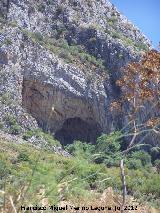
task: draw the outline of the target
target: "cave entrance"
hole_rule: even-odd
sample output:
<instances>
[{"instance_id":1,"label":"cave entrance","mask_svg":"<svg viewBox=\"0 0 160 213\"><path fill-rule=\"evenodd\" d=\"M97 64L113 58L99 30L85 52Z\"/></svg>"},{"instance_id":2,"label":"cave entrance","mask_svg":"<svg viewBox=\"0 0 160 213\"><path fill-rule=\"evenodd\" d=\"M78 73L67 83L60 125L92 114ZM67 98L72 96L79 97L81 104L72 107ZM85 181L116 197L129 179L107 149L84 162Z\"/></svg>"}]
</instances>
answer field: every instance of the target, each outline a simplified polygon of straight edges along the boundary
<instances>
[{"instance_id":1,"label":"cave entrance","mask_svg":"<svg viewBox=\"0 0 160 213\"><path fill-rule=\"evenodd\" d=\"M74 142L75 140L79 140L83 142L86 142L94 144L96 141L97 137L99 137L100 136L102 131L100 125L97 123L93 121L88 122L84 121L80 118L78 117L74 117L76 118L67 118L63 124L62 128L55 133L55 138L60 141L62 145L70 144Z\"/></svg>"}]
</instances>

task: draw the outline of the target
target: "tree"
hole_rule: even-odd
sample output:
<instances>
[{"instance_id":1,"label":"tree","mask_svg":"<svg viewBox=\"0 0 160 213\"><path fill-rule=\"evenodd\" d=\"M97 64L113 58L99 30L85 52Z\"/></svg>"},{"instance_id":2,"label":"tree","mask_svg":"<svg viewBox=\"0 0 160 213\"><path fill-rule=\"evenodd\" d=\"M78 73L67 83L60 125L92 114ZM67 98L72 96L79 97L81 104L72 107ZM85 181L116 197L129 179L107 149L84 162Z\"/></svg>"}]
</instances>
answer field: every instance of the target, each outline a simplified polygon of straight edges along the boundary
<instances>
[{"instance_id":1,"label":"tree","mask_svg":"<svg viewBox=\"0 0 160 213\"><path fill-rule=\"evenodd\" d=\"M160 102L160 54L157 50L151 50L144 55L140 62L133 62L127 65L123 70L123 76L117 80L116 84L120 87L122 91L122 95L120 100L112 102L111 106L111 110L123 108L124 104L123 103L127 104L128 108L127 114L129 121L130 128L130 132L125 132L124 136L132 136L132 138L125 152L128 152L137 142L137 136L141 135L142 133L145 138L150 132L156 134L159 138L160 134L159 126L160 124L160 116L159 112Z\"/></svg>"},{"instance_id":2,"label":"tree","mask_svg":"<svg viewBox=\"0 0 160 213\"><path fill-rule=\"evenodd\" d=\"M141 145L142 140L137 140L137 136L143 134L143 139L151 132L152 132L160 137L160 129L159 131L160 123L160 118L158 108L159 110L160 104L160 53L156 50L151 50L144 55L140 62L133 62L127 65L123 70L123 74L121 78L117 80L116 84L120 87L122 92L122 98L118 101L114 101L111 105L111 110L118 110L122 109L124 105L123 103L127 103L128 109L127 115L129 119L130 131L128 134L127 130L124 134L124 136L130 136L132 137L127 147L123 152L123 154L127 154L131 150L138 144ZM121 213L125 212L124 211L126 189L125 176L123 162L122 158L120 165L121 173L123 188L123 199ZM144 156L145 160L144 164L150 160L148 156ZM144 118L140 115L145 112Z\"/></svg>"}]
</instances>

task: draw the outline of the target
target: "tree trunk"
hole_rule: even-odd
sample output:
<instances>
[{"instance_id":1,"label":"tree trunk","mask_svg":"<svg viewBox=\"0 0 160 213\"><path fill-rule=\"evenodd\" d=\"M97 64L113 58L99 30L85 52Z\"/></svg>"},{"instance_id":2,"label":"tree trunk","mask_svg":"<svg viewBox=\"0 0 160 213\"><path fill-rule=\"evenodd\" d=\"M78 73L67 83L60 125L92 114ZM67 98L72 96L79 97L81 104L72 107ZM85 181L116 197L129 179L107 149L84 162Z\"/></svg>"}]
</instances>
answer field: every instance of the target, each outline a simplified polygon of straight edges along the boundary
<instances>
[{"instance_id":1,"label":"tree trunk","mask_svg":"<svg viewBox=\"0 0 160 213\"><path fill-rule=\"evenodd\" d=\"M126 198L127 191L126 188L126 181L124 169L124 160L122 159L120 163L121 176L123 191L123 200L121 209L121 213L124 213L124 209Z\"/></svg>"}]
</instances>

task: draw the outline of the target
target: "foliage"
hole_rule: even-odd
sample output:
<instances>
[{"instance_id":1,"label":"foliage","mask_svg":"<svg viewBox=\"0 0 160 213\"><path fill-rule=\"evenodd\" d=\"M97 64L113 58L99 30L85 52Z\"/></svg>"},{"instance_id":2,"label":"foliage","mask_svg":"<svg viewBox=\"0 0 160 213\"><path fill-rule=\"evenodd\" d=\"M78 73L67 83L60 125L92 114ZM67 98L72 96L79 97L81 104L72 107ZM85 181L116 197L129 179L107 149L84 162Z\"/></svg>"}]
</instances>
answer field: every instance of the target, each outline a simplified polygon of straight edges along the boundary
<instances>
[{"instance_id":1,"label":"foliage","mask_svg":"<svg viewBox=\"0 0 160 213\"><path fill-rule=\"evenodd\" d=\"M4 119L9 128L10 128L9 131L11 134L15 134L16 135L20 133L21 131L21 126L17 123L16 119L13 115L9 114L7 114Z\"/></svg>"},{"instance_id":2,"label":"foliage","mask_svg":"<svg viewBox=\"0 0 160 213\"><path fill-rule=\"evenodd\" d=\"M115 24L118 20L116 16L114 15L112 15L110 19L107 20L107 23L112 26L116 25Z\"/></svg>"},{"instance_id":3,"label":"foliage","mask_svg":"<svg viewBox=\"0 0 160 213\"><path fill-rule=\"evenodd\" d=\"M70 144L65 147L65 148L68 152L74 156L81 158L88 159L90 159L92 155L95 151L95 146L91 144L82 142L80 141L76 141L72 144Z\"/></svg>"},{"instance_id":4,"label":"foliage","mask_svg":"<svg viewBox=\"0 0 160 213\"><path fill-rule=\"evenodd\" d=\"M135 169L133 170L141 169L142 168L142 164L140 159L128 158L130 159L128 159L126 164L128 169Z\"/></svg>"},{"instance_id":5,"label":"foliage","mask_svg":"<svg viewBox=\"0 0 160 213\"><path fill-rule=\"evenodd\" d=\"M23 139L26 140L30 139L34 134L34 131L29 130L27 131L23 134Z\"/></svg>"},{"instance_id":6,"label":"foliage","mask_svg":"<svg viewBox=\"0 0 160 213\"><path fill-rule=\"evenodd\" d=\"M159 93L158 86L159 81L160 77L159 71L160 67L160 53L154 50L150 51L150 53L149 51L139 63L134 62L129 64L124 70L124 74L122 78L121 79L117 81L117 85L121 87L123 91L124 99L129 101L134 111L133 112L134 114L138 112L140 109L145 103L147 101L153 103L157 98ZM136 105L135 102L135 98L136 100ZM150 124L152 123L148 123L148 125ZM157 120L156 123L158 122Z\"/></svg>"},{"instance_id":7,"label":"foliage","mask_svg":"<svg viewBox=\"0 0 160 213\"><path fill-rule=\"evenodd\" d=\"M97 141L96 150L100 152L105 152L106 154L110 154L120 151L120 142L119 138L121 137L121 133L119 132L113 132L108 135L104 134L97 139Z\"/></svg>"},{"instance_id":8,"label":"foliage","mask_svg":"<svg viewBox=\"0 0 160 213\"><path fill-rule=\"evenodd\" d=\"M135 46L140 50L148 51L149 49L147 45L143 43L137 42L139 43L135 43Z\"/></svg>"},{"instance_id":9,"label":"foliage","mask_svg":"<svg viewBox=\"0 0 160 213\"><path fill-rule=\"evenodd\" d=\"M61 146L59 142L60 141L55 140L52 135L51 135L48 133L46 133L40 129L36 129L34 130L30 130L26 131L23 135L23 139L26 140L28 140L34 136L35 137L40 139L44 139L48 144L48 145L53 146Z\"/></svg>"},{"instance_id":10,"label":"foliage","mask_svg":"<svg viewBox=\"0 0 160 213\"><path fill-rule=\"evenodd\" d=\"M16 123L16 124L10 126L10 133L15 135L20 134L21 130L21 126Z\"/></svg>"},{"instance_id":11,"label":"foliage","mask_svg":"<svg viewBox=\"0 0 160 213\"><path fill-rule=\"evenodd\" d=\"M130 108L125 115L128 116L131 129L132 132L129 134L132 138L128 146L129 150L137 141L136 138L141 134L145 135L152 131L153 134L159 134L159 129L160 119L154 115L149 116L151 113L146 112L146 116L142 119L140 115L144 113L144 109L148 106L149 110L158 111L159 101L158 99L159 95L160 63L160 54L157 50L152 50L144 55L143 59L139 62L133 62L131 63L123 69L123 76L116 82L117 86L121 87L122 93L121 100L113 102L111 105L111 110L121 110L126 102ZM126 137L128 134L128 130L124 130L127 132Z\"/></svg>"},{"instance_id":12,"label":"foliage","mask_svg":"<svg viewBox=\"0 0 160 213\"><path fill-rule=\"evenodd\" d=\"M0 101L2 104L11 105L13 102L12 97L11 99L11 94L8 92L3 93L0 97Z\"/></svg>"},{"instance_id":13,"label":"foliage","mask_svg":"<svg viewBox=\"0 0 160 213\"><path fill-rule=\"evenodd\" d=\"M82 46L78 45L69 45L66 40L60 37L60 34L65 33L66 29L67 28L62 27L62 28L57 29L58 37L60 38L56 39L42 36L39 32L33 33L30 32L23 29L21 29L24 34L32 39L32 41L38 43L56 54L61 58L68 63L73 63L76 65L82 65L88 69L89 70L92 68L93 71L97 69L99 69L103 72L106 73L106 69L104 65L104 61L102 59L98 59L95 57L86 52L84 48Z\"/></svg>"},{"instance_id":14,"label":"foliage","mask_svg":"<svg viewBox=\"0 0 160 213\"><path fill-rule=\"evenodd\" d=\"M26 153L23 152L19 153L19 155L17 157L18 162L25 161L29 161L29 157Z\"/></svg>"},{"instance_id":15,"label":"foliage","mask_svg":"<svg viewBox=\"0 0 160 213\"><path fill-rule=\"evenodd\" d=\"M96 152L94 156L94 161L97 163L101 163L103 162L107 167L118 166L119 166L119 161L122 156L120 150L121 146L121 142L120 137L121 139L121 133L119 132L112 132L112 133L108 135L104 134L97 139L96 149L95 147Z\"/></svg>"},{"instance_id":16,"label":"foliage","mask_svg":"<svg viewBox=\"0 0 160 213\"><path fill-rule=\"evenodd\" d=\"M4 44L9 45L13 44L12 43L12 41L10 39L6 38L4 42Z\"/></svg>"},{"instance_id":17,"label":"foliage","mask_svg":"<svg viewBox=\"0 0 160 213\"><path fill-rule=\"evenodd\" d=\"M43 196L48 198L51 204L56 204L60 198L73 202L76 200L80 200L83 198L87 200L92 200L94 195L89 192L93 189L98 192L103 192L108 187L113 187L114 190L121 191L121 182L119 168L108 168L103 164L97 164L89 162L86 158L72 157L68 158L46 151L33 148L33 146L27 144L19 145L2 141L0 141L1 145L0 150L0 172L2 181L7 181L5 186L6 196L11 195L14 199L14 203L17 209L22 205L39 204ZM143 196L151 191L152 197L150 197L149 202L154 196L157 201L158 200L159 192L156 188L160 182L158 175L157 175L150 170L130 170L126 169L127 187L129 192L137 197L140 193ZM82 148L82 143L78 142L75 146L81 150L86 146L86 151L92 149L92 147L85 145ZM39 195L39 191L43 189L44 193L42 197ZM4 153L3 150L4 145L6 146L8 151ZM3 182L0 186L0 190L3 190ZM25 200L22 200L24 196Z\"/></svg>"},{"instance_id":18,"label":"foliage","mask_svg":"<svg viewBox=\"0 0 160 213\"><path fill-rule=\"evenodd\" d=\"M120 132L112 132L112 133L108 135L104 134L99 137L98 138L96 143L95 145L79 142L81 141L76 141L72 144L66 145L65 149L74 156L79 158L80 159L85 159L91 162L94 162L98 164L104 163L107 167L119 167L120 161L124 156L123 155L122 147L121 145L123 144L122 141L123 134ZM150 167L152 166L151 159L151 155L147 152L142 150L137 151L137 149L133 149L132 152L125 156L126 160L126 166L130 169L141 169L144 167Z\"/></svg>"},{"instance_id":19,"label":"foliage","mask_svg":"<svg viewBox=\"0 0 160 213\"><path fill-rule=\"evenodd\" d=\"M148 166L146 165L151 165L151 157L147 152L143 151L136 151L138 152L134 152L131 154L131 158L133 159L140 160L143 167Z\"/></svg>"}]
</instances>

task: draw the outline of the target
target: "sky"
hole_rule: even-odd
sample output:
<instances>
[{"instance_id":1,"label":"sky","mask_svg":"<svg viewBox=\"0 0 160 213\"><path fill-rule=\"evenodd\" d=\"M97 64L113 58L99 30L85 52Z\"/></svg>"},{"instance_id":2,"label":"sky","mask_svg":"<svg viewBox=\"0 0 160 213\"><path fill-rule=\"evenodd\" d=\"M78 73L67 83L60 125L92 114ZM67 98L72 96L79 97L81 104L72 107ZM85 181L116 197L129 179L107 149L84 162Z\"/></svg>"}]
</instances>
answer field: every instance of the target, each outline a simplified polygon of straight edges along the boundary
<instances>
[{"instance_id":1,"label":"sky","mask_svg":"<svg viewBox=\"0 0 160 213\"><path fill-rule=\"evenodd\" d=\"M135 25L147 36L148 39L152 41L152 44L154 48L157 48L160 41L160 0L110 0L110 2L114 4L119 11L124 15Z\"/></svg>"}]
</instances>

